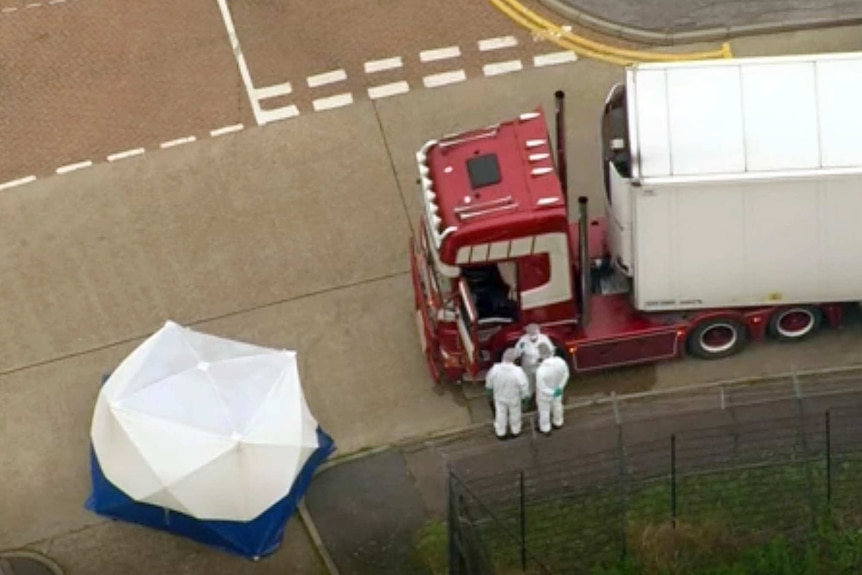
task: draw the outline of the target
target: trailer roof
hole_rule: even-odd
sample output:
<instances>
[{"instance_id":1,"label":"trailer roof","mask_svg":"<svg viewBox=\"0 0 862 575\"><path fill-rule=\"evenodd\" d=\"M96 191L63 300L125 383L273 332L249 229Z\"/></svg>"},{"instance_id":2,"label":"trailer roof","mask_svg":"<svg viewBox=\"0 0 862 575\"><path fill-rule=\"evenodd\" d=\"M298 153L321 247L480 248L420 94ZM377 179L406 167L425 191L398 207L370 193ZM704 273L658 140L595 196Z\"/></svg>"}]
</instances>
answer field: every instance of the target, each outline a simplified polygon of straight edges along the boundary
<instances>
[{"instance_id":1,"label":"trailer roof","mask_svg":"<svg viewBox=\"0 0 862 575\"><path fill-rule=\"evenodd\" d=\"M804 170L862 168L862 57L861 53L851 53L736 59L636 65L627 70L628 114L634 177L638 179L750 174Z\"/></svg>"}]
</instances>

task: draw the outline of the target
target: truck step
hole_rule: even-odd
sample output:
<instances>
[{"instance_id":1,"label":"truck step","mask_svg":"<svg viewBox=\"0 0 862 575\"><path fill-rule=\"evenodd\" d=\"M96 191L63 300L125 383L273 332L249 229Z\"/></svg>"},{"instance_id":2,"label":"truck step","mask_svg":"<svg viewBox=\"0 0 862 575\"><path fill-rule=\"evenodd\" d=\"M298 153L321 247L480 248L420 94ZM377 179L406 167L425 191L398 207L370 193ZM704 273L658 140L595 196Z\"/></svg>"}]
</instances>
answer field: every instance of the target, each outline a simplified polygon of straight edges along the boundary
<instances>
[{"instance_id":1,"label":"truck step","mask_svg":"<svg viewBox=\"0 0 862 575\"><path fill-rule=\"evenodd\" d=\"M630 280L618 271L614 271L613 273L604 274L599 277L599 287L601 295L611 295L623 293L628 293L630 290Z\"/></svg>"}]
</instances>

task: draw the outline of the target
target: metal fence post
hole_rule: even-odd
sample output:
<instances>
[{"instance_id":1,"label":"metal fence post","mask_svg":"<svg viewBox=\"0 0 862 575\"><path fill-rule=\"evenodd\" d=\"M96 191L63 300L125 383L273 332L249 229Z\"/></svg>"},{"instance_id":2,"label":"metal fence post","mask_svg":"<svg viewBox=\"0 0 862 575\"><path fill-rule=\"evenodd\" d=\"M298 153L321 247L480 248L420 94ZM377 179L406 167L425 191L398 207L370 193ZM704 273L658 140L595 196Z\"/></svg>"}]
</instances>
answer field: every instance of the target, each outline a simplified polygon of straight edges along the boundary
<instances>
[{"instance_id":1,"label":"metal fence post","mask_svg":"<svg viewBox=\"0 0 862 575\"><path fill-rule=\"evenodd\" d=\"M677 492L676 469L676 438L675 434L671 434L671 451L670 456L671 468L670 472L671 480L671 511L672 527L676 529L677 523Z\"/></svg>"},{"instance_id":2,"label":"metal fence post","mask_svg":"<svg viewBox=\"0 0 862 575\"><path fill-rule=\"evenodd\" d=\"M809 506L811 517L811 529L816 532L817 522L817 513L813 485L813 479L810 466L809 453L805 423L802 392L801 387L796 372L795 366L792 366L792 379L797 409L798 421L798 437L802 447L803 453L803 461L806 477L806 484L808 492Z\"/></svg>"},{"instance_id":3,"label":"metal fence post","mask_svg":"<svg viewBox=\"0 0 862 575\"><path fill-rule=\"evenodd\" d=\"M455 510L455 488L451 469L450 468L448 479L448 544L449 566L449 575L460 575L461 571L457 560L456 529L456 522L458 521Z\"/></svg>"},{"instance_id":4,"label":"metal fence post","mask_svg":"<svg viewBox=\"0 0 862 575\"><path fill-rule=\"evenodd\" d=\"M827 506L831 508L832 490L831 439L831 428L830 411L827 409L825 413L825 442L826 486L826 494Z\"/></svg>"},{"instance_id":5,"label":"metal fence post","mask_svg":"<svg viewBox=\"0 0 862 575\"><path fill-rule=\"evenodd\" d=\"M625 474L625 463L622 424L616 394L612 392L612 402L617 430L618 481L620 505L620 521L621 555L624 559L627 554L627 504Z\"/></svg>"},{"instance_id":6,"label":"metal fence post","mask_svg":"<svg viewBox=\"0 0 862 575\"><path fill-rule=\"evenodd\" d=\"M524 473L522 470L519 477L520 483L520 518L521 550L521 561L522 571L526 571L527 567L526 546L526 509L525 494Z\"/></svg>"}]
</instances>

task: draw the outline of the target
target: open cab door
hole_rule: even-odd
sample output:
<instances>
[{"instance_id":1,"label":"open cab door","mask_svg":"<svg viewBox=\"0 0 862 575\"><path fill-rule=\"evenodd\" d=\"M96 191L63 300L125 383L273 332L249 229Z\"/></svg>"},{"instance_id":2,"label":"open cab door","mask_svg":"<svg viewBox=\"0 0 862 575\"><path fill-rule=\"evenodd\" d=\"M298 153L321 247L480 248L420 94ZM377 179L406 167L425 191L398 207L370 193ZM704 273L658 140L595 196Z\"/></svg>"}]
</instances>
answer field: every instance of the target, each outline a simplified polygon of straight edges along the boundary
<instances>
[{"instance_id":1,"label":"open cab door","mask_svg":"<svg viewBox=\"0 0 862 575\"><path fill-rule=\"evenodd\" d=\"M459 299L457 307L456 321L462 348L462 357L465 370L474 381L477 377L478 371L478 315L473 298L467 281L462 278L459 282Z\"/></svg>"}]
</instances>

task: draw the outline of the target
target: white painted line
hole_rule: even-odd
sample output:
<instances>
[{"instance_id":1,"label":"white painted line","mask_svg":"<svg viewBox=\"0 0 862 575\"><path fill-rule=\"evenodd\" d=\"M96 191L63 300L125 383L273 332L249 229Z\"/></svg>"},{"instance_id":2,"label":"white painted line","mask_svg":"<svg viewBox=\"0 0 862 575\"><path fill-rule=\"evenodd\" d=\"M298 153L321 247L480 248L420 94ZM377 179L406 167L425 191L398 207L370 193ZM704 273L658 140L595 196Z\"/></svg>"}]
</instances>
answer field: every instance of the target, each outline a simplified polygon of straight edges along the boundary
<instances>
[{"instance_id":1,"label":"white painted line","mask_svg":"<svg viewBox=\"0 0 862 575\"><path fill-rule=\"evenodd\" d=\"M368 94L371 99L376 99L409 92L409 84L405 81L398 82L392 83L368 88Z\"/></svg>"},{"instance_id":2,"label":"white painted line","mask_svg":"<svg viewBox=\"0 0 862 575\"><path fill-rule=\"evenodd\" d=\"M286 119L298 116L299 112L295 105L291 105L271 110L261 110L263 124L267 124L272 122Z\"/></svg>"},{"instance_id":3,"label":"white painted line","mask_svg":"<svg viewBox=\"0 0 862 575\"><path fill-rule=\"evenodd\" d=\"M0 10L0 12L5 13L12 13L18 10L18 8L16 7L7 7Z\"/></svg>"},{"instance_id":4,"label":"white painted line","mask_svg":"<svg viewBox=\"0 0 862 575\"><path fill-rule=\"evenodd\" d=\"M534 66L538 67L573 62L577 61L577 57L575 53L570 51L563 51L561 52L557 52L540 55L534 57Z\"/></svg>"},{"instance_id":5,"label":"white painted line","mask_svg":"<svg viewBox=\"0 0 862 575\"><path fill-rule=\"evenodd\" d=\"M483 72L485 76L491 76L514 72L524 69L520 60L512 60L510 61L494 63L483 66Z\"/></svg>"},{"instance_id":6,"label":"white painted line","mask_svg":"<svg viewBox=\"0 0 862 575\"><path fill-rule=\"evenodd\" d=\"M264 88L255 89L254 94L259 99L264 99L286 95L290 94L292 91L292 87L290 82L280 84L271 86Z\"/></svg>"},{"instance_id":7,"label":"white painted line","mask_svg":"<svg viewBox=\"0 0 862 575\"><path fill-rule=\"evenodd\" d=\"M364 67L365 73L373 73L393 69L400 68L404 65L401 56L371 61L365 62Z\"/></svg>"},{"instance_id":8,"label":"white painted line","mask_svg":"<svg viewBox=\"0 0 862 575\"><path fill-rule=\"evenodd\" d=\"M14 187L26 184L31 183L36 180L35 176L31 175L26 177L7 182L0 184L0 191L8 189Z\"/></svg>"},{"instance_id":9,"label":"white painted line","mask_svg":"<svg viewBox=\"0 0 862 575\"><path fill-rule=\"evenodd\" d=\"M438 87L466 80L466 75L464 70L459 70L455 71L447 72L426 76L423 79L424 86L428 88Z\"/></svg>"},{"instance_id":10,"label":"white painted line","mask_svg":"<svg viewBox=\"0 0 862 575\"><path fill-rule=\"evenodd\" d=\"M454 58L461 56L460 48L457 46L450 46L452 47L439 48L441 49L428 50L420 52L420 60L423 62L428 62Z\"/></svg>"},{"instance_id":11,"label":"white painted line","mask_svg":"<svg viewBox=\"0 0 862 575\"><path fill-rule=\"evenodd\" d=\"M42 4L40 3L31 3L26 5L26 8L34 8L42 6Z\"/></svg>"},{"instance_id":12,"label":"white painted line","mask_svg":"<svg viewBox=\"0 0 862 575\"><path fill-rule=\"evenodd\" d=\"M188 136L190 137L181 138L161 143L160 146L163 150L164 149L196 141L195 136Z\"/></svg>"},{"instance_id":13,"label":"white painted line","mask_svg":"<svg viewBox=\"0 0 862 575\"><path fill-rule=\"evenodd\" d=\"M81 169L90 167L93 165L92 161L86 161L64 166L56 169L56 174L62 174Z\"/></svg>"},{"instance_id":14,"label":"white painted line","mask_svg":"<svg viewBox=\"0 0 862 575\"><path fill-rule=\"evenodd\" d=\"M246 64L227 3L227 0L217 0L229 38L234 55L256 120L260 126L262 123L261 108L259 101L254 96L254 89L249 70Z\"/></svg>"},{"instance_id":15,"label":"white painted line","mask_svg":"<svg viewBox=\"0 0 862 575\"><path fill-rule=\"evenodd\" d=\"M478 47L480 51L485 51L494 50L517 46L518 42L514 36L503 36L505 37L500 37L481 40L478 43Z\"/></svg>"},{"instance_id":16,"label":"white painted line","mask_svg":"<svg viewBox=\"0 0 862 575\"><path fill-rule=\"evenodd\" d=\"M107 158L109 162L128 158L139 155L144 154L145 152L144 148L136 148L138 149L133 149L122 152L109 155Z\"/></svg>"},{"instance_id":17,"label":"white painted line","mask_svg":"<svg viewBox=\"0 0 862 575\"><path fill-rule=\"evenodd\" d=\"M313 102L314 111L320 111L345 106L353 103L352 93L344 93L329 97L316 99Z\"/></svg>"},{"instance_id":18,"label":"white painted line","mask_svg":"<svg viewBox=\"0 0 862 575\"><path fill-rule=\"evenodd\" d=\"M212 137L215 137L230 133L239 131L245 128L243 124L236 124L227 126L217 129L211 131L210 133Z\"/></svg>"},{"instance_id":19,"label":"white painted line","mask_svg":"<svg viewBox=\"0 0 862 575\"><path fill-rule=\"evenodd\" d=\"M61 4L66 2L66 0L50 0L49 3L50 5L54 5Z\"/></svg>"},{"instance_id":20,"label":"white painted line","mask_svg":"<svg viewBox=\"0 0 862 575\"><path fill-rule=\"evenodd\" d=\"M343 69L339 69L333 71L307 77L308 86L312 88L337 82L346 80L347 76L345 71Z\"/></svg>"}]
</instances>

